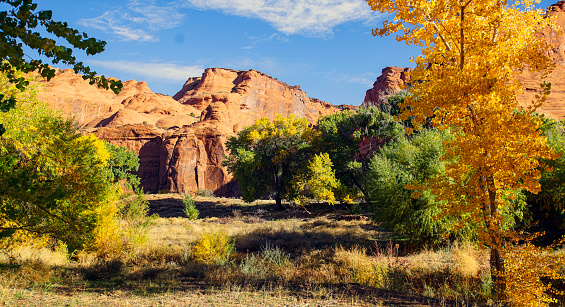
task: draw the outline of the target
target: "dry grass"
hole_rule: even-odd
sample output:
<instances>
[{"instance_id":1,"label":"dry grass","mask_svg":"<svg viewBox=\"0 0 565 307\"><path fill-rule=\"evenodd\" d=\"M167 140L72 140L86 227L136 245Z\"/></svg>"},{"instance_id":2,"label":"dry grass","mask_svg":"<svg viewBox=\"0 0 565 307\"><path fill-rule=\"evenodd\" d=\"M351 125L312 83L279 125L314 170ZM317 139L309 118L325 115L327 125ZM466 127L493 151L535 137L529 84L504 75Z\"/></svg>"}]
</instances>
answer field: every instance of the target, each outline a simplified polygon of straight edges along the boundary
<instances>
[{"instance_id":1,"label":"dry grass","mask_svg":"<svg viewBox=\"0 0 565 307\"><path fill-rule=\"evenodd\" d=\"M62 302L70 306L108 305L229 306L379 306L387 305L406 306L474 306L468 301L483 302L474 292L482 280L485 262L484 256L469 244L455 245L439 251L428 251L415 255L400 257L397 244L390 242L389 234L366 218L350 215L340 207L320 207L311 209L312 214L297 210L276 211L273 202L245 203L239 200L196 197L196 203L202 218L193 222L185 217L180 195L149 195L152 213L162 215L149 229L149 244L137 252L135 257L126 263L118 261L101 261L92 254L80 253L75 261L68 261L65 254L22 248L16 265L5 265L0 272L0 304L34 306L40 302L42 306L58 305ZM221 231L235 239L236 256L222 265L198 262L194 254L194 246L203 235ZM0 263L11 263L7 259L0 259Z\"/></svg>"}]
</instances>

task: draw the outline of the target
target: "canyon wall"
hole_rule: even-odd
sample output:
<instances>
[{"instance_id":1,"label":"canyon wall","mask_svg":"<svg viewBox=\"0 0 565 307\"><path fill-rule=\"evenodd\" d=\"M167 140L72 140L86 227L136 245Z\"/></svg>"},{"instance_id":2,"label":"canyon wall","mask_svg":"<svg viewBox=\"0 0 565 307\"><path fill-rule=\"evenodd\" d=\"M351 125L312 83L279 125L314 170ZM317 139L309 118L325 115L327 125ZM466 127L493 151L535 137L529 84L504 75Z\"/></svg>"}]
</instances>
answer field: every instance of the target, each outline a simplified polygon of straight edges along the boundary
<instances>
[{"instance_id":1,"label":"canyon wall","mask_svg":"<svg viewBox=\"0 0 565 307\"><path fill-rule=\"evenodd\" d=\"M140 156L140 168L138 174L145 192L154 193L163 190L181 193L204 189L210 190L221 196L238 196L238 187L227 170L221 164L227 152L226 141L244 127L263 117L273 119L277 113L286 116L293 115L305 118L314 125L320 116L331 114L341 110L356 108L351 106L335 106L317 99L311 99L297 86L291 86L255 70L242 71L220 68L208 68L200 77L188 79L180 91L172 97L152 92L145 82L126 81L119 96L91 85L71 70L58 70L55 77L48 82L43 80L44 90L39 96L51 105L74 117L76 121L86 133L92 133L109 142L135 151Z\"/></svg>"}]
</instances>

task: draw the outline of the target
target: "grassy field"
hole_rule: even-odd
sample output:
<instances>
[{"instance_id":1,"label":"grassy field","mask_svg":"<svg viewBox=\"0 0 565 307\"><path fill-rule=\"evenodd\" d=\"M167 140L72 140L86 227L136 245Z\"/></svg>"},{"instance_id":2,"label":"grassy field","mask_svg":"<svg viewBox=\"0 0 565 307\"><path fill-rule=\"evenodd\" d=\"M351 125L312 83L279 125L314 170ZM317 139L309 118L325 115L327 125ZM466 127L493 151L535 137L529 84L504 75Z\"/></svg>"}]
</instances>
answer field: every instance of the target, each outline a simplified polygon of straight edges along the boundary
<instances>
[{"instance_id":1,"label":"grassy field","mask_svg":"<svg viewBox=\"0 0 565 307\"><path fill-rule=\"evenodd\" d=\"M487 255L468 244L455 244L440 250L426 250L413 253L390 233L375 224L365 215L353 215L347 207L314 206L309 212L299 209L276 210L273 202L265 201L246 203L240 200L197 196L196 202L201 218L193 221L186 218L180 194L157 194L146 196L150 202L150 213L160 215L149 228L149 238L146 244L120 260L101 260L90 254L79 254L70 261L63 252L27 247L11 251L0 260L0 303L7 306L308 306L480 306L486 304L489 282ZM212 238L220 237L233 238L234 251L210 261L203 260L198 248L205 237ZM222 252L214 251L214 257Z\"/></svg>"}]
</instances>

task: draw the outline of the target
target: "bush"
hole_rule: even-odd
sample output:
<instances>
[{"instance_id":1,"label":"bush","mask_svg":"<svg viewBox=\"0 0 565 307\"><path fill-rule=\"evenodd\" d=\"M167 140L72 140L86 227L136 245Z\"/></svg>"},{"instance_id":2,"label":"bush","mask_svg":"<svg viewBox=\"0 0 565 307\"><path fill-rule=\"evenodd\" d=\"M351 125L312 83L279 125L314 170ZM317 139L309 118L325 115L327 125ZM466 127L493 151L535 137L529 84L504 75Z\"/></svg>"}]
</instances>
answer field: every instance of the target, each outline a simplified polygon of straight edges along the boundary
<instances>
[{"instance_id":1,"label":"bush","mask_svg":"<svg viewBox=\"0 0 565 307\"><path fill-rule=\"evenodd\" d=\"M184 205L184 211L188 218L192 220L197 220L199 216L199 211L196 207L195 205L195 201L191 194L186 193L183 197L182 201Z\"/></svg>"},{"instance_id":2,"label":"bush","mask_svg":"<svg viewBox=\"0 0 565 307\"><path fill-rule=\"evenodd\" d=\"M269 273L274 274L280 269L289 263L290 256L277 246L272 245L267 243L266 245L261 248L259 255L252 254L247 256L239 265L239 269L242 274L255 278L264 279L269 277Z\"/></svg>"},{"instance_id":3,"label":"bush","mask_svg":"<svg viewBox=\"0 0 565 307\"><path fill-rule=\"evenodd\" d=\"M316 201L319 203L325 201L333 206L335 199L334 190L338 188L339 183L335 177L335 172L333 169L333 164L327 153L315 154L306 164L305 167L297 172L290 183L290 195L292 200L299 205L303 206L309 201Z\"/></svg>"},{"instance_id":4,"label":"bush","mask_svg":"<svg viewBox=\"0 0 565 307\"><path fill-rule=\"evenodd\" d=\"M210 190L202 188L198 188L196 192L195 193L196 195L204 197L215 197L214 192Z\"/></svg>"},{"instance_id":5,"label":"bush","mask_svg":"<svg viewBox=\"0 0 565 307\"><path fill-rule=\"evenodd\" d=\"M134 196L118 202L109 203L103 206L98 210L101 217L96 229L95 241L89 248L95 252L99 258L106 260L119 260L128 261L134 259L137 253L145 246L148 241L148 229L157 216L148 216L149 209L147 200L141 190L137 190Z\"/></svg>"},{"instance_id":6,"label":"bush","mask_svg":"<svg viewBox=\"0 0 565 307\"><path fill-rule=\"evenodd\" d=\"M437 130L425 130L420 134L410 137L400 137L396 140L382 147L376 155L371 159L369 169L368 189L374 204L375 219L391 229L407 237L415 244L436 244L440 242L447 236L467 237L467 229L457 232L450 230L456 221L452 219L445 218L436 220L435 216L440 213L440 205L429 191L423 191L418 198L412 198L413 190L405 189L406 185L430 180L444 172L445 166L441 159L444 152L443 142L451 137L448 133Z\"/></svg>"},{"instance_id":7,"label":"bush","mask_svg":"<svg viewBox=\"0 0 565 307\"><path fill-rule=\"evenodd\" d=\"M235 251L235 240L224 232L225 231L217 231L204 233L201 238L193 247L193 254L196 261L206 264L210 264L225 265L231 262L233 256Z\"/></svg>"},{"instance_id":8,"label":"bush","mask_svg":"<svg viewBox=\"0 0 565 307\"><path fill-rule=\"evenodd\" d=\"M111 172L111 182L119 182L125 180L125 189L136 189L140 183L140 179L136 174L139 168L139 157L135 152L124 147L118 146L104 141L106 148L110 155L110 159L108 161L108 167Z\"/></svg>"}]
</instances>

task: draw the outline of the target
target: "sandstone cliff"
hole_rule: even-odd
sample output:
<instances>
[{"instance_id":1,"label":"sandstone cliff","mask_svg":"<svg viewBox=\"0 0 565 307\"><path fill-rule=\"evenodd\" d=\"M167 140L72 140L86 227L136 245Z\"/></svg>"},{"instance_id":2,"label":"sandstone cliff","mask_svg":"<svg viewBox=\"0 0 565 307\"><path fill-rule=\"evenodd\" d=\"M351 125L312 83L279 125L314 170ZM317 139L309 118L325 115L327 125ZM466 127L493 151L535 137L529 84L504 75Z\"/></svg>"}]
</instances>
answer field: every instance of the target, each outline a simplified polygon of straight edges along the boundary
<instances>
[{"instance_id":1,"label":"sandstone cliff","mask_svg":"<svg viewBox=\"0 0 565 307\"><path fill-rule=\"evenodd\" d=\"M172 97L180 103L193 106L199 111L203 111L212 103L221 103L225 105L227 110L227 117L225 122L232 122L235 131L252 123L262 117L273 118L277 113L286 116L293 115L304 117L311 123L316 123L319 117L337 112L340 108L318 100L310 100L299 86L290 86L267 75L255 70L240 71L221 68L207 68L201 78L189 78L179 92Z\"/></svg>"},{"instance_id":2,"label":"sandstone cliff","mask_svg":"<svg viewBox=\"0 0 565 307\"><path fill-rule=\"evenodd\" d=\"M307 118L313 124L320 116L334 113L343 109L355 108L351 106L335 106L319 100L308 98L299 86L290 86L255 70L241 71L211 67L205 71L201 77L188 79L181 90L173 97L152 92L145 82L125 81L123 91L117 95L90 85L71 70L58 70L55 77L48 82L44 81L44 91L40 96L51 105L74 117L87 133L95 133L99 138L135 151L140 156L140 168L138 173L141 178L141 184L145 191L153 193L162 190L181 193L194 191L200 188L210 190L221 196L238 196L238 187L221 163L227 153L225 142L238 131L261 117L274 118L275 114L294 115Z\"/></svg>"},{"instance_id":3,"label":"sandstone cliff","mask_svg":"<svg viewBox=\"0 0 565 307\"><path fill-rule=\"evenodd\" d=\"M393 93L401 90L404 85L408 83L408 75L412 68L390 67L385 67L382 71L382 73L373 84L373 88L367 90L362 107L365 107L378 104L381 100L383 98L390 93Z\"/></svg>"}]
</instances>

